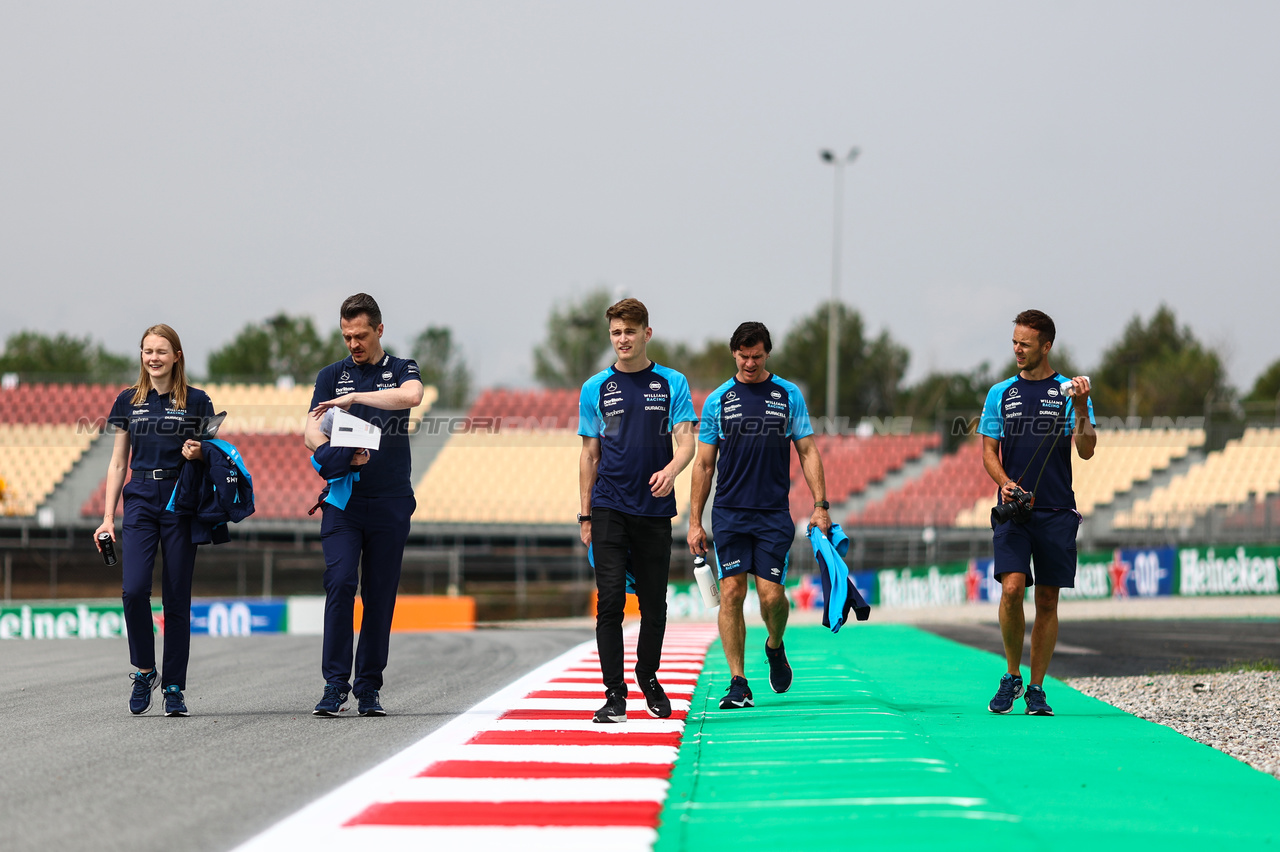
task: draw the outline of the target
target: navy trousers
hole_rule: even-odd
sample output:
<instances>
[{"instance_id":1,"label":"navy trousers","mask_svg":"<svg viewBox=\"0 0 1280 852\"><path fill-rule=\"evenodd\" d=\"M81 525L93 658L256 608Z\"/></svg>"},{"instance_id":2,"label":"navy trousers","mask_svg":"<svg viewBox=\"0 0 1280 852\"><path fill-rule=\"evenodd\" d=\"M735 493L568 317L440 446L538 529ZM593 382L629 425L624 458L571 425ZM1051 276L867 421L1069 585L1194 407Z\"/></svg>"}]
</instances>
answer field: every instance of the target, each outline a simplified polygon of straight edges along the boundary
<instances>
[{"instance_id":1,"label":"navy trousers","mask_svg":"<svg viewBox=\"0 0 1280 852\"><path fill-rule=\"evenodd\" d=\"M637 644L637 662L635 670L640 677L656 673L659 667L667 617L666 595L670 569L672 531L670 518L639 516L594 506L591 513L592 540L597 588L597 616L596 635L604 686L608 690L625 690L622 626L624 615L628 556L641 614L641 623Z\"/></svg>"},{"instance_id":2,"label":"navy trousers","mask_svg":"<svg viewBox=\"0 0 1280 852\"><path fill-rule=\"evenodd\" d=\"M412 497L352 497L344 510L324 503L321 538L326 565L323 579L326 595L322 660L322 672L326 682L355 693L381 689L388 657L389 635L400 578L404 549L416 500ZM359 585L363 611L359 641L354 660L354 682L352 676L354 598Z\"/></svg>"},{"instance_id":3,"label":"navy trousers","mask_svg":"<svg viewBox=\"0 0 1280 852\"><path fill-rule=\"evenodd\" d=\"M156 662L151 603L153 569L158 546L162 557L162 595L164 619L163 663L161 670L161 687L173 685L185 691L190 644L190 621L192 580L197 547L191 541L190 519L164 510L177 480L129 480L123 488L122 585L123 608L132 665L140 669L155 668Z\"/></svg>"}]
</instances>

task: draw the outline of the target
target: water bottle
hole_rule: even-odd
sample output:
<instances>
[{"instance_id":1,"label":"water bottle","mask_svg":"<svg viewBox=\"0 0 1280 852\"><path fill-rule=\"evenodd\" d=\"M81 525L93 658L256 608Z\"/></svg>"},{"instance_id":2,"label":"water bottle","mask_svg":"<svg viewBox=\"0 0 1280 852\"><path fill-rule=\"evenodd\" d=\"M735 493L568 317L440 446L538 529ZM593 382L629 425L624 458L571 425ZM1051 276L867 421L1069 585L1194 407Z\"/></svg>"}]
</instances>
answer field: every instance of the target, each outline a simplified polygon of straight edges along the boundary
<instances>
[{"instance_id":1,"label":"water bottle","mask_svg":"<svg viewBox=\"0 0 1280 852\"><path fill-rule=\"evenodd\" d=\"M720 605L720 595L715 575L710 566L707 565L704 557L699 555L694 558L694 576L700 590L704 604L707 609L714 609Z\"/></svg>"},{"instance_id":2,"label":"water bottle","mask_svg":"<svg viewBox=\"0 0 1280 852\"><path fill-rule=\"evenodd\" d=\"M1061 393L1065 396L1074 396L1074 391L1073 380L1069 379L1060 383L1059 386ZM1081 376L1087 381L1089 381L1089 376Z\"/></svg>"},{"instance_id":3,"label":"water bottle","mask_svg":"<svg viewBox=\"0 0 1280 852\"><path fill-rule=\"evenodd\" d=\"M98 535L98 542L105 565L109 566L113 566L117 563L117 559L111 535L109 532L104 532Z\"/></svg>"}]
</instances>

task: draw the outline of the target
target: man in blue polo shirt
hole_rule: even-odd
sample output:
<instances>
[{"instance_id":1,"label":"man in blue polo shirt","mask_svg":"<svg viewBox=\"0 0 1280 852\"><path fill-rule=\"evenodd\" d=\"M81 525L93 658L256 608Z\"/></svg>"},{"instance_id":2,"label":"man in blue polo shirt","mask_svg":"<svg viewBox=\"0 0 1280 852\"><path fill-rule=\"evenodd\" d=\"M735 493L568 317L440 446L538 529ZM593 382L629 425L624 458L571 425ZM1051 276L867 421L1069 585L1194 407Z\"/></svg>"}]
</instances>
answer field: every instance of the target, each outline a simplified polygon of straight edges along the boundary
<instances>
[{"instance_id":1,"label":"man in blue polo shirt","mask_svg":"<svg viewBox=\"0 0 1280 852\"><path fill-rule=\"evenodd\" d=\"M345 299L340 311L340 327L350 357L322 369L317 378L305 431L305 445L319 457L341 455L360 471L344 509L324 501L321 538L325 559L324 586L326 591L322 667L326 687L313 715L332 717L347 709L347 695L354 691L361 716L385 716L379 697L388 655L389 635L411 516L416 507L410 475L409 411L421 402L424 390L416 362L387 355L380 344L384 329L379 306L371 296L361 293ZM379 427L381 434L379 449L371 452L330 446L320 424L325 411L338 407ZM352 681L354 597L360 587L363 615Z\"/></svg>"},{"instance_id":2,"label":"man in blue polo shirt","mask_svg":"<svg viewBox=\"0 0 1280 852\"><path fill-rule=\"evenodd\" d=\"M1058 633L1057 607L1060 587L1073 587L1076 570L1076 535L1080 521L1072 486L1071 439L1081 460L1093 458L1096 442L1089 378L1084 375L1069 379L1053 369L1048 358L1057 332L1051 317L1038 310L1026 310L1014 319L1013 349L1019 372L989 389L978 430L982 436L984 469L998 486L999 505L992 516L995 579L1003 584L999 615L1008 670L988 708L991 713L1008 714L1023 691L1021 667L1025 632L1024 599L1026 586L1035 585L1036 614L1031 638L1030 681L1025 694L1027 715L1053 716L1042 688Z\"/></svg>"},{"instance_id":3,"label":"man in blue polo shirt","mask_svg":"<svg viewBox=\"0 0 1280 852\"><path fill-rule=\"evenodd\" d=\"M715 554L720 580L719 631L732 678L719 707L727 709L755 706L744 668L746 629L743 613L748 574L754 574L762 616L768 631L765 648L771 688L778 694L789 690L793 676L782 644L790 606L784 588L790 548L796 531L790 512L790 446L794 442L815 505L809 523L829 535L831 525L822 464L804 398L796 385L768 372L765 365L772 346L769 331L761 322L744 322L735 330L729 346L738 369L734 377L716 389L704 403L693 480L688 546L695 555L707 552L706 533L701 523L714 472L718 476L712 518Z\"/></svg>"},{"instance_id":4,"label":"man in blue polo shirt","mask_svg":"<svg viewBox=\"0 0 1280 852\"><path fill-rule=\"evenodd\" d=\"M611 344L617 357L614 365L590 378L581 389L578 435L582 436L579 476L581 541L592 549L597 587L597 642L607 702L592 717L596 723L625 723L628 690L624 678L622 627L628 572L632 577L641 613L635 674L649 714L662 719L671 716L671 704L657 678L666 623L666 597L671 555L671 519L676 513L674 480L693 458L695 415L686 378L680 373L649 361L645 350L652 334L645 305L629 297L606 310Z\"/></svg>"}]
</instances>

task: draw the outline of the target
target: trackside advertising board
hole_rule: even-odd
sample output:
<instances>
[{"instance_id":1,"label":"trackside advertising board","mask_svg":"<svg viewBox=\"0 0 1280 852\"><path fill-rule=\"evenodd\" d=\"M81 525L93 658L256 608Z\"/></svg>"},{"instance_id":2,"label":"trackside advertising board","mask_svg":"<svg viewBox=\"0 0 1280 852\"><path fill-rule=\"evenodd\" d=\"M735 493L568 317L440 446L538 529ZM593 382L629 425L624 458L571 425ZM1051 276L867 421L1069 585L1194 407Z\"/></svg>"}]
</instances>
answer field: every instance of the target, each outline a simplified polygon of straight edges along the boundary
<instances>
[{"instance_id":1,"label":"trackside advertising board","mask_svg":"<svg viewBox=\"0 0 1280 852\"><path fill-rule=\"evenodd\" d=\"M115 638L127 635L122 606L118 603L94 603L62 604L36 602L0 607L0 639ZM191 610L191 631L193 635L238 636L254 634L287 632L288 621L285 601L245 601L236 600L193 603ZM152 606L152 628L157 633L163 633L164 617L160 606Z\"/></svg>"},{"instance_id":2,"label":"trackside advertising board","mask_svg":"<svg viewBox=\"0 0 1280 852\"><path fill-rule=\"evenodd\" d=\"M1063 600L1182 596L1280 594L1280 546L1219 545L1210 547L1123 548L1110 551L1079 553L1075 587L1062 589ZM1000 584L994 579L992 558L981 558L962 562L854 573L855 583L871 604L889 607L914 608L973 603L997 603L1001 595ZM815 574L796 578L788 590L795 608L820 610L823 605L820 582Z\"/></svg>"}]
</instances>

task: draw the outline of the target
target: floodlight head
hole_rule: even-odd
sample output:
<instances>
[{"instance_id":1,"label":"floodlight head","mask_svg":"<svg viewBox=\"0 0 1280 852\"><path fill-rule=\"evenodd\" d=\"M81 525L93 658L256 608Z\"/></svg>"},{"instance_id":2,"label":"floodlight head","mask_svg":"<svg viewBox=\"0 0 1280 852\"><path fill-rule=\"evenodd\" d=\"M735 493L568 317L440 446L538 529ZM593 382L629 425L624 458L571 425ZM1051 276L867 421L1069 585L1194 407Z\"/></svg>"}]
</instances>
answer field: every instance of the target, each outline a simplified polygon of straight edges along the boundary
<instances>
[{"instance_id":1,"label":"floodlight head","mask_svg":"<svg viewBox=\"0 0 1280 852\"><path fill-rule=\"evenodd\" d=\"M820 156L822 160L829 163L833 163L835 160L835 156L830 150L824 149L820 151Z\"/></svg>"},{"instance_id":2,"label":"floodlight head","mask_svg":"<svg viewBox=\"0 0 1280 852\"><path fill-rule=\"evenodd\" d=\"M847 162L852 162L859 156L860 152L860 148L856 147L851 148L846 158Z\"/></svg>"}]
</instances>

